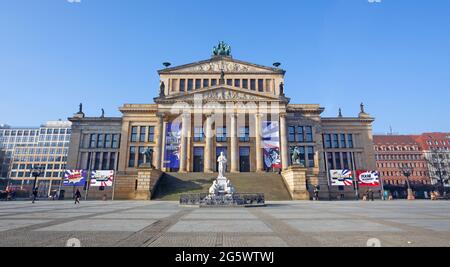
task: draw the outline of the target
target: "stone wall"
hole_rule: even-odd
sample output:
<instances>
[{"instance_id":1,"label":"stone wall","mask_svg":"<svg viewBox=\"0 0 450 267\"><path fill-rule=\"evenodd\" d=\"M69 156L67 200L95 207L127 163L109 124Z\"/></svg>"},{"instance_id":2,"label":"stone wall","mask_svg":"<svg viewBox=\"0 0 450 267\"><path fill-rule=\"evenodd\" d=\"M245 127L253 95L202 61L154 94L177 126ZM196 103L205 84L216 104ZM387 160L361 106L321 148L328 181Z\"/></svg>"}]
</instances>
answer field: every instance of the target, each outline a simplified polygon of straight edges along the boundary
<instances>
[{"instance_id":1,"label":"stone wall","mask_svg":"<svg viewBox=\"0 0 450 267\"><path fill-rule=\"evenodd\" d=\"M310 194L307 187L307 169L299 166L290 166L288 169L283 171L282 174L285 183L290 193L293 200L310 200Z\"/></svg>"}]
</instances>

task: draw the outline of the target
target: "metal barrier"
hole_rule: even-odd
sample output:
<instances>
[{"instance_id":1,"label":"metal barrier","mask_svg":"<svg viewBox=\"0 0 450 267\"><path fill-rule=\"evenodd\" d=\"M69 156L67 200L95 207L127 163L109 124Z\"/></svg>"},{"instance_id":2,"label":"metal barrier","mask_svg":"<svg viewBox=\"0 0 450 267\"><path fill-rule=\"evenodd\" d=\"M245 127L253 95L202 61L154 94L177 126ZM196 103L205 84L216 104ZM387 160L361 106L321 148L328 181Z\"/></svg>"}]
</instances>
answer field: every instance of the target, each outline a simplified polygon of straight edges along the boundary
<instances>
[{"instance_id":1,"label":"metal barrier","mask_svg":"<svg viewBox=\"0 0 450 267\"><path fill-rule=\"evenodd\" d=\"M231 196L222 195L224 196L212 196L205 193L199 194L186 194L180 196L180 206L186 206L209 207L252 207L265 206L265 198L264 194L260 193L242 193L234 194Z\"/></svg>"}]
</instances>

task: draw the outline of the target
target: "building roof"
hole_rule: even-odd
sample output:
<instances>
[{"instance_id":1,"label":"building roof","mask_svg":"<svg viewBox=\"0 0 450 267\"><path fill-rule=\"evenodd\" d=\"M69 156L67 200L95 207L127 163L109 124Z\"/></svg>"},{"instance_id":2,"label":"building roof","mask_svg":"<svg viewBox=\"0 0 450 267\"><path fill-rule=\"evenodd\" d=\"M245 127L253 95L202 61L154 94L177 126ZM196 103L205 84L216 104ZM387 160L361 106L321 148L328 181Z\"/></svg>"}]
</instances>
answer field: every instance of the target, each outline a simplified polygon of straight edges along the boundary
<instances>
[{"instance_id":1,"label":"building roof","mask_svg":"<svg viewBox=\"0 0 450 267\"><path fill-rule=\"evenodd\" d=\"M374 134L373 139L375 145L418 145L418 143L414 137L413 135L375 135Z\"/></svg>"}]
</instances>

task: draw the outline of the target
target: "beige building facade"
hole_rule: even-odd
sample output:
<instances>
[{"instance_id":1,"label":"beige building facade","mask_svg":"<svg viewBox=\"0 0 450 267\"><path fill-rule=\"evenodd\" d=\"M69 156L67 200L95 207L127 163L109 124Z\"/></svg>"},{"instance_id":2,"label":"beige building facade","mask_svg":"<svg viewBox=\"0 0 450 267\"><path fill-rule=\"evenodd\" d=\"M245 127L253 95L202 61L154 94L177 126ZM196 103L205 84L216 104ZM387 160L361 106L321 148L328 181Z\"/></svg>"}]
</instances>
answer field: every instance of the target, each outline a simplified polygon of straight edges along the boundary
<instances>
[{"instance_id":1,"label":"beige building facade","mask_svg":"<svg viewBox=\"0 0 450 267\"><path fill-rule=\"evenodd\" d=\"M160 92L152 104L124 104L120 109L122 116L120 124L120 144L118 151L115 196L124 199L151 199L153 191L163 173L212 173L217 172L217 158L222 152L228 158L227 171L234 174L272 172L280 173L293 199L309 199L314 188L319 188L321 198L354 198L355 192L353 187L332 187L329 183L329 169L360 169L375 170L375 158L373 149L372 130L373 118L366 114L362 105L360 115L353 117L343 117L325 118L321 116L325 109L317 104L292 104L290 98L285 94L284 83L285 71L277 67L268 67L233 59L230 54L214 55L206 60L176 67L169 67L158 72L160 80ZM68 167L81 167L79 162L81 150L77 146L71 147ZM151 165L144 153L149 147L152 152ZM75 129L84 119L72 119ZM93 123L102 123L94 120L89 120Z\"/></svg>"}]
</instances>

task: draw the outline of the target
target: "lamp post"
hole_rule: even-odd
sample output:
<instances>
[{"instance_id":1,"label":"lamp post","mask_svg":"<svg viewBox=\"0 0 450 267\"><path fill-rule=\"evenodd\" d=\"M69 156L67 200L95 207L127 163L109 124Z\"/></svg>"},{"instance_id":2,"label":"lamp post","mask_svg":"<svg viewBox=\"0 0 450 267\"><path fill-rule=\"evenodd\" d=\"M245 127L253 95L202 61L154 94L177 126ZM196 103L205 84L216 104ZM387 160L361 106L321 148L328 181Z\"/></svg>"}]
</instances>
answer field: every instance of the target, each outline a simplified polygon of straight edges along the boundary
<instances>
[{"instance_id":1,"label":"lamp post","mask_svg":"<svg viewBox=\"0 0 450 267\"><path fill-rule=\"evenodd\" d=\"M36 165L34 165L32 171L32 176L34 177L33 190L37 189L36 188L38 176L39 178L44 172L44 166Z\"/></svg>"},{"instance_id":2,"label":"lamp post","mask_svg":"<svg viewBox=\"0 0 450 267\"><path fill-rule=\"evenodd\" d=\"M415 197L410 183L409 178L412 174L413 172L413 168L408 166L407 164L403 164L403 165L401 168L401 170L403 174L406 178L407 186L408 187L407 192L407 199L410 200L415 200Z\"/></svg>"}]
</instances>

